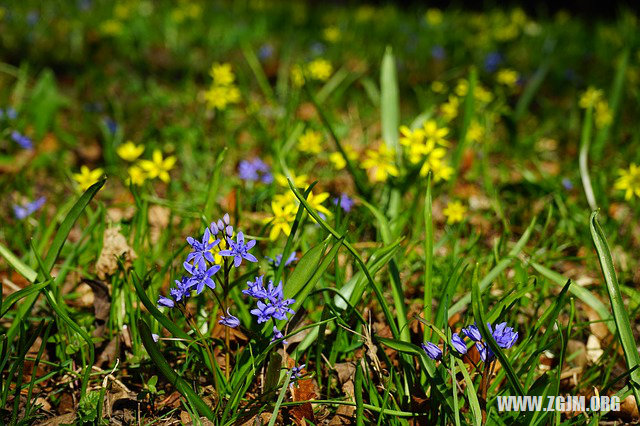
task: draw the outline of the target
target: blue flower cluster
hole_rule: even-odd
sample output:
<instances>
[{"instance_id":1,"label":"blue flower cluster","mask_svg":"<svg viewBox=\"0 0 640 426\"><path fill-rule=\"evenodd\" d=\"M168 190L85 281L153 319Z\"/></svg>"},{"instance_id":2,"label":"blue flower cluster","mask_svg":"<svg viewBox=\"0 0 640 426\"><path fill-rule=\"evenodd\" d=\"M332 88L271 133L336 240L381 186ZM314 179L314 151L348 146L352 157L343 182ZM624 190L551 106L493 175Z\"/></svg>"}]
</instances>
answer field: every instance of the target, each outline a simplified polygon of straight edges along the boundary
<instances>
[{"instance_id":1,"label":"blue flower cluster","mask_svg":"<svg viewBox=\"0 0 640 426\"><path fill-rule=\"evenodd\" d=\"M276 287L271 280L265 289L263 282L265 277L262 275L247 283L249 287L241 292L256 299L257 299L256 308L251 310L250 313L257 317L257 323L264 323L270 319L274 320L288 320L288 314L294 315L295 311L288 306L296 302L294 299L285 299L283 293L282 281ZM274 335L272 341L284 337L274 324Z\"/></svg>"},{"instance_id":2,"label":"blue flower cluster","mask_svg":"<svg viewBox=\"0 0 640 426\"><path fill-rule=\"evenodd\" d=\"M266 258L269 262L271 264L275 267L279 267L282 261L283 254L279 254L275 256L275 259L271 258L267 256ZM298 260L297 254L294 250L290 255L285 262L284 266L288 266L294 262Z\"/></svg>"},{"instance_id":3,"label":"blue flower cluster","mask_svg":"<svg viewBox=\"0 0 640 426\"><path fill-rule=\"evenodd\" d=\"M11 139L18 144L22 148L26 150L30 150L33 149L33 145L32 140L28 137L15 130L11 132Z\"/></svg>"},{"instance_id":4,"label":"blue flower cluster","mask_svg":"<svg viewBox=\"0 0 640 426\"><path fill-rule=\"evenodd\" d=\"M43 196L31 202L28 202L22 205L13 204L13 209L15 217L20 220L24 220L26 218L42 207L46 201L46 198Z\"/></svg>"},{"instance_id":5,"label":"blue flower cluster","mask_svg":"<svg viewBox=\"0 0 640 426\"><path fill-rule=\"evenodd\" d=\"M214 291L216 284L213 277L221 269L221 265L215 263L215 259L212 251L220 242L219 236L225 238L230 250L220 250L220 255L234 258L233 266L239 267L243 259L253 262L257 262L257 258L248 252L256 245L254 240L245 243L243 232L239 232L237 236L237 242L233 242L230 237L233 233L233 228L230 224L229 215L225 213L224 217L213 223L205 230L202 238L196 239L188 236L187 241L192 250L187 256L183 266L189 276L184 276L179 280L175 281L176 286L170 289L170 297L160 296L158 300L158 306L172 308L179 302L185 303L194 289L198 296L207 287Z\"/></svg>"},{"instance_id":6,"label":"blue flower cluster","mask_svg":"<svg viewBox=\"0 0 640 426\"><path fill-rule=\"evenodd\" d=\"M497 344L502 349L509 349L515 344L518 338L518 334L512 327L508 327L506 321L496 325L494 330L489 322L487 326ZM482 341L482 337L479 330L474 323L462 329L462 333L474 342L482 361L487 362L494 361L495 355L488 345ZM467 354L468 349L464 338L457 333L453 333L451 343L455 350L461 355ZM428 341L426 344L422 344L422 348L431 359L438 360L442 358L442 351L438 346Z\"/></svg>"},{"instance_id":7,"label":"blue flower cluster","mask_svg":"<svg viewBox=\"0 0 640 426\"><path fill-rule=\"evenodd\" d=\"M270 167L259 158L255 158L251 160L241 160L238 166L238 174L241 179L247 181L251 181L251 182L260 180L263 183L268 184L273 182L273 175L271 174Z\"/></svg>"}]
</instances>

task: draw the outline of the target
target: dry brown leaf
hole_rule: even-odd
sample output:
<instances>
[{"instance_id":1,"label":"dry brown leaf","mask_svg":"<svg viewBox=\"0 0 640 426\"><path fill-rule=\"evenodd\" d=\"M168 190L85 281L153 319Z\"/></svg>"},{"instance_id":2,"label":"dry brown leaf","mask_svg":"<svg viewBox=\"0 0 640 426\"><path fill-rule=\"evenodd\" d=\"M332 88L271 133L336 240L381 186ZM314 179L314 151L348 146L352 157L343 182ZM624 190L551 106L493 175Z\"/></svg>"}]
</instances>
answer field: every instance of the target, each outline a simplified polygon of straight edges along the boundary
<instances>
[{"instance_id":1,"label":"dry brown leaf","mask_svg":"<svg viewBox=\"0 0 640 426\"><path fill-rule=\"evenodd\" d=\"M295 402L307 401L315 399L316 393L312 378L306 378L304 379L298 379L292 388L293 400ZM305 419L309 420L315 424L316 422L313 410L311 403L307 402L300 405L293 406L290 411L290 413L296 423L300 425L306 425Z\"/></svg>"},{"instance_id":2,"label":"dry brown leaf","mask_svg":"<svg viewBox=\"0 0 640 426\"><path fill-rule=\"evenodd\" d=\"M124 257L125 266L128 267L131 265L131 261L138 257L132 248L128 244L125 237L120 232L120 227L116 226L105 230L103 238L103 247L96 265L96 271L99 278L104 279L108 276L114 274L118 269L118 259Z\"/></svg>"}]
</instances>

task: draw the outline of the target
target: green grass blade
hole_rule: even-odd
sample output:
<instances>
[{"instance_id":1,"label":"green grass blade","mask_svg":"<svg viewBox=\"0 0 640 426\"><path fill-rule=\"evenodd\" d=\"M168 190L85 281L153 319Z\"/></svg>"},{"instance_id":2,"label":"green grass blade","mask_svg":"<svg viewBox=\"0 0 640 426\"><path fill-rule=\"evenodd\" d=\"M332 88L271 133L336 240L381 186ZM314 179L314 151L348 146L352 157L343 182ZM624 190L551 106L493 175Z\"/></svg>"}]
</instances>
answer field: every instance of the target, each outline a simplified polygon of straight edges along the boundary
<instances>
[{"instance_id":1,"label":"green grass blade","mask_svg":"<svg viewBox=\"0 0 640 426\"><path fill-rule=\"evenodd\" d=\"M358 363L356 366L355 381L354 392L355 390L356 414L356 426L364 426L364 411L362 389L363 391L363 377L362 364Z\"/></svg>"},{"instance_id":2,"label":"green grass blade","mask_svg":"<svg viewBox=\"0 0 640 426\"><path fill-rule=\"evenodd\" d=\"M536 218L534 217L529 225L518 241L509 253L506 258L503 259L480 281L479 286L481 292L494 281L499 275L503 271L508 267L523 249L530 237L536 224ZM461 311L471 302L471 294L468 293L464 296L449 309L449 318Z\"/></svg>"},{"instance_id":3,"label":"green grass blade","mask_svg":"<svg viewBox=\"0 0 640 426\"><path fill-rule=\"evenodd\" d=\"M480 426L482 422L482 414L481 409L477 395L473 382L465 364L464 364L460 358L456 358L456 363L458 364L459 368L463 375L466 385L466 392L469 403L471 409L472 417L472 425Z\"/></svg>"},{"instance_id":4,"label":"green grass blade","mask_svg":"<svg viewBox=\"0 0 640 426\"><path fill-rule=\"evenodd\" d=\"M225 157L226 156L227 148L225 147L218 155L215 162L209 183L207 193L207 197L205 203L204 210L204 215L208 220L212 220L212 216L220 184L221 172Z\"/></svg>"},{"instance_id":5,"label":"green grass blade","mask_svg":"<svg viewBox=\"0 0 640 426\"><path fill-rule=\"evenodd\" d=\"M381 95L380 102L381 116L382 136L383 140L391 150L395 153L398 164L401 164L401 153L399 147L399 143L398 132L400 120L399 103L399 93L395 60L391 46L387 46L383 58L381 67L380 82Z\"/></svg>"},{"instance_id":6,"label":"green grass blade","mask_svg":"<svg viewBox=\"0 0 640 426\"><path fill-rule=\"evenodd\" d=\"M143 319L139 319L138 326L143 344L152 360L166 379L175 386L178 391L197 409L200 414L210 420L214 420L214 414L210 407L205 403L189 385L186 381L179 376L170 366L158 348L157 344L153 339L148 325Z\"/></svg>"},{"instance_id":7,"label":"green grass blade","mask_svg":"<svg viewBox=\"0 0 640 426\"><path fill-rule=\"evenodd\" d=\"M423 313L425 321L432 322L432 308L433 290L432 286L433 280L433 245L434 241L433 230L432 207L432 195L431 180L432 174L430 170L427 177L427 187L425 195L425 201L423 214L424 218L425 230L424 251L425 261L424 284ZM424 330L424 337L426 340L427 334L427 327Z\"/></svg>"},{"instance_id":8,"label":"green grass blade","mask_svg":"<svg viewBox=\"0 0 640 426\"><path fill-rule=\"evenodd\" d=\"M607 325L612 334L616 334L615 324L611 320L610 314L606 306L588 290L578 285L570 285L568 291L595 311L598 315ZM568 280L558 273L539 264L534 262L529 263L533 268L558 286L563 286Z\"/></svg>"},{"instance_id":9,"label":"green grass blade","mask_svg":"<svg viewBox=\"0 0 640 426\"><path fill-rule=\"evenodd\" d=\"M510 362L504 354L502 350L496 343L487 326L482 306L481 291L478 283L475 279L472 285L472 294L473 298L472 305L473 312L477 327L478 327L484 340L489 346L500 362L505 371L508 381L512 388L518 395L523 396L526 394L513 369Z\"/></svg>"},{"instance_id":10,"label":"green grass blade","mask_svg":"<svg viewBox=\"0 0 640 426\"><path fill-rule=\"evenodd\" d=\"M0 314L0 318L4 317L11 308L13 304L14 304L21 299L30 295L35 292L39 292L51 283L51 280L48 280L41 283L36 284L32 284L24 288L9 295L6 299L2 301Z\"/></svg>"},{"instance_id":11,"label":"green grass blade","mask_svg":"<svg viewBox=\"0 0 640 426\"><path fill-rule=\"evenodd\" d=\"M72 228L77 220L93 198L106 182L106 177L94 184L85 191L68 213L57 231L46 257L43 262L43 270L49 273L52 269ZM29 296L22 302L18 308L15 319L7 332L7 337L8 341L12 341L15 336L18 325L21 321L31 310L37 298L39 293L36 293ZM44 275L41 271L35 279L40 281L44 280Z\"/></svg>"},{"instance_id":12,"label":"green grass blade","mask_svg":"<svg viewBox=\"0 0 640 426\"><path fill-rule=\"evenodd\" d=\"M588 169L588 155L593 124L593 107L586 108L583 124L581 138L579 157L579 167L581 179L586 197L591 210L596 210L597 206L593 189Z\"/></svg>"},{"instance_id":13,"label":"green grass blade","mask_svg":"<svg viewBox=\"0 0 640 426\"><path fill-rule=\"evenodd\" d=\"M37 276L37 272L32 269L32 268L25 264L7 248L0 243L0 254L9 264L13 268L28 281L32 283L36 280Z\"/></svg>"},{"instance_id":14,"label":"green grass blade","mask_svg":"<svg viewBox=\"0 0 640 426\"><path fill-rule=\"evenodd\" d=\"M243 44L242 49L245 59L249 65L255 77L257 82L265 97L269 100L274 100L274 95L273 90L259 61L257 57L251 47L247 44Z\"/></svg>"},{"instance_id":15,"label":"green grass blade","mask_svg":"<svg viewBox=\"0 0 640 426\"><path fill-rule=\"evenodd\" d=\"M290 372L287 372L286 377L273 411L269 422L268 426L273 426L277 419L277 415L281 406L290 383L291 377Z\"/></svg>"},{"instance_id":16,"label":"green grass blade","mask_svg":"<svg viewBox=\"0 0 640 426\"><path fill-rule=\"evenodd\" d=\"M628 314L623 301L614 267L610 249L601 227L597 220L598 211L594 211L591 215L590 220L590 231L600 264L606 285L612 308L614 319L620 340L624 353L627 366L632 372L630 376L634 393L637 403L640 409L640 356L634 338Z\"/></svg>"}]
</instances>

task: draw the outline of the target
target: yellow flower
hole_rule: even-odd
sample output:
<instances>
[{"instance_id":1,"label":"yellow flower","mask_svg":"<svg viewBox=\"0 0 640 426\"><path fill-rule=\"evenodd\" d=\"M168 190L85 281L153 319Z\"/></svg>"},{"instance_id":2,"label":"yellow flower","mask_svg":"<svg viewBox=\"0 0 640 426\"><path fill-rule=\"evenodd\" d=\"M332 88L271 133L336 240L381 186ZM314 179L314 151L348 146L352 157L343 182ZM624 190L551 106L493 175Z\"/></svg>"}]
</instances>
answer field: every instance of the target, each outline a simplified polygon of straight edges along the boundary
<instances>
[{"instance_id":1,"label":"yellow flower","mask_svg":"<svg viewBox=\"0 0 640 426\"><path fill-rule=\"evenodd\" d=\"M295 87L301 87L305 84L304 74L301 66L296 64L291 69L291 78L292 82Z\"/></svg>"},{"instance_id":2,"label":"yellow flower","mask_svg":"<svg viewBox=\"0 0 640 426\"><path fill-rule=\"evenodd\" d=\"M598 100L595 105L595 123L598 128L602 128L607 126L611 123L613 119L613 115L611 109L610 109L607 101L603 100Z\"/></svg>"},{"instance_id":3,"label":"yellow flower","mask_svg":"<svg viewBox=\"0 0 640 426\"><path fill-rule=\"evenodd\" d=\"M293 205L297 207L299 203L299 201L295 195L290 191L288 191L283 194L278 194L274 195L273 200L275 202L281 206L284 206L289 204Z\"/></svg>"},{"instance_id":4,"label":"yellow flower","mask_svg":"<svg viewBox=\"0 0 640 426\"><path fill-rule=\"evenodd\" d=\"M298 146L301 151L306 153L317 154L322 151L322 134L319 132L311 129L307 129L298 139Z\"/></svg>"},{"instance_id":5,"label":"yellow flower","mask_svg":"<svg viewBox=\"0 0 640 426\"><path fill-rule=\"evenodd\" d=\"M340 170L346 167L347 163L343 156L340 152L334 152L329 155L329 159L333 164L336 170ZM356 160L358 156L357 152L349 145L344 145L343 148L348 159L352 161Z\"/></svg>"},{"instance_id":6,"label":"yellow flower","mask_svg":"<svg viewBox=\"0 0 640 426\"><path fill-rule=\"evenodd\" d=\"M308 185L308 176L304 174L297 176L292 172L290 178L296 188L306 188ZM278 184L289 189L289 185L287 181L287 177L282 174L276 174L275 179Z\"/></svg>"},{"instance_id":7,"label":"yellow flower","mask_svg":"<svg viewBox=\"0 0 640 426\"><path fill-rule=\"evenodd\" d=\"M100 26L100 31L103 35L108 36L116 36L122 33L123 27L122 22L112 19L110 19L103 22Z\"/></svg>"},{"instance_id":8,"label":"yellow flower","mask_svg":"<svg viewBox=\"0 0 640 426\"><path fill-rule=\"evenodd\" d=\"M446 86L443 82L439 81L435 80L437 81L433 81L431 85L431 90L435 93L444 93L446 90Z\"/></svg>"},{"instance_id":9,"label":"yellow flower","mask_svg":"<svg viewBox=\"0 0 640 426\"><path fill-rule=\"evenodd\" d=\"M625 199L630 200L634 195L640 198L640 167L633 163L631 163L628 170L621 169L617 172L621 175L615 182L614 187L616 189L625 191Z\"/></svg>"},{"instance_id":10,"label":"yellow flower","mask_svg":"<svg viewBox=\"0 0 640 426\"><path fill-rule=\"evenodd\" d=\"M498 71L496 75L496 81L510 88L514 88L517 83L519 76L517 72L511 69L503 69Z\"/></svg>"},{"instance_id":11,"label":"yellow flower","mask_svg":"<svg viewBox=\"0 0 640 426\"><path fill-rule=\"evenodd\" d=\"M341 33L340 29L336 26L332 26L334 25L328 27L323 30L323 36L326 41L332 43L339 41L341 37Z\"/></svg>"},{"instance_id":12,"label":"yellow flower","mask_svg":"<svg viewBox=\"0 0 640 426\"><path fill-rule=\"evenodd\" d=\"M326 81L331 75L333 71L333 68L330 62L322 58L318 58L309 63L307 67L310 77L316 80L322 81Z\"/></svg>"},{"instance_id":13,"label":"yellow flower","mask_svg":"<svg viewBox=\"0 0 640 426\"><path fill-rule=\"evenodd\" d=\"M291 204L287 204L283 206L273 201L271 204L273 214L272 216L264 219L263 223L267 223L271 222L271 229L269 235L270 240L275 241L281 232L288 236L291 231L291 225L295 219L295 205Z\"/></svg>"},{"instance_id":14,"label":"yellow flower","mask_svg":"<svg viewBox=\"0 0 640 426\"><path fill-rule=\"evenodd\" d=\"M170 180L169 172L174 166L176 162L176 158L174 156L170 156L163 160L162 154L160 150L155 150L152 156L152 160L141 160L139 163L141 168L146 172L149 179L160 178L163 182L168 183Z\"/></svg>"},{"instance_id":15,"label":"yellow flower","mask_svg":"<svg viewBox=\"0 0 640 426\"><path fill-rule=\"evenodd\" d=\"M603 97L603 92L600 90L590 86L582 95L579 101L579 107L586 109L592 107Z\"/></svg>"},{"instance_id":16,"label":"yellow flower","mask_svg":"<svg viewBox=\"0 0 640 426\"><path fill-rule=\"evenodd\" d=\"M409 146L423 144L425 138L425 134L424 130L420 129L411 130L408 126L402 126L399 128L401 136L399 140L400 144L405 146Z\"/></svg>"},{"instance_id":17,"label":"yellow flower","mask_svg":"<svg viewBox=\"0 0 640 426\"><path fill-rule=\"evenodd\" d=\"M484 132L485 130L483 126L479 124L475 119L470 124L470 125L467 131L467 140L473 142L480 142L484 136Z\"/></svg>"},{"instance_id":18,"label":"yellow flower","mask_svg":"<svg viewBox=\"0 0 640 426\"><path fill-rule=\"evenodd\" d=\"M444 103L441 107L440 111L445 120L450 121L457 117L458 113L459 103L459 99L454 96L449 96L448 102Z\"/></svg>"},{"instance_id":19,"label":"yellow flower","mask_svg":"<svg viewBox=\"0 0 640 426\"><path fill-rule=\"evenodd\" d=\"M448 203L446 207L443 211L444 215L447 217L447 223L452 224L463 221L467 208L458 201L454 201Z\"/></svg>"},{"instance_id":20,"label":"yellow flower","mask_svg":"<svg viewBox=\"0 0 640 426\"><path fill-rule=\"evenodd\" d=\"M142 185L146 179L146 174L138 165L134 165L130 167L129 166L128 171L129 177L127 178L126 183L128 185L132 184L135 185Z\"/></svg>"},{"instance_id":21,"label":"yellow flower","mask_svg":"<svg viewBox=\"0 0 640 426\"><path fill-rule=\"evenodd\" d=\"M95 170L90 170L86 165L81 166L80 173L73 174L74 180L78 183L81 190L85 191L92 185L97 182L102 177L104 173L103 169L99 168L93 169Z\"/></svg>"},{"instance_id":22,"label":"yellow flower","mask_svg":"<svg viewBox=\"0 0 640 426\"><path fill-rule=\"evenodd\" d=\"M389 175L394 176L398 176L399 172L397 168L394 164L394 154L392 150L388 148L385 144L381 144L377 150L371 149L366 151L366 157L362 163L362 167L368 170L370 178L373 182L382 182L386 181Z\"/></svg>"},{"instance_id":23,"label":"yellow flower","mask_svg":"<svg viewBox=\"0 0 640 426\"><path fill-rule=\"evenodd\" d=\"M212 86L209 90L205 92L205 99L209 108L214 109L223 110L230 104L238 103L240 99L240 93L238 87L231 85L233 86Z\"/></svg>"},{"instance_id":24,"label":"yellow flower","mask_svg":"<svg viewBox=\"0 0 640 426\"><path fill-rule=\"evenodd\" d=\"M235 79L235 76L229 63L214 63L210 70L210 74L213 79L213 84L217 86L227 86L232 85Z\"/></svg>"},{"instance_id":25,"label":"yellow flower","mask_svg":"<svg viewBox=\"0 0 640 426\"><path fill-rule=\"evenodd\" d=\"M461 80L458 80L457 84L454 90L457 96L464 97L468 92L469 85L468 81L464 79L459 79Z\"/></svg>"},{"instance_id":26,"label":"yellow flower","mask_svg":"<svg viewBox=\"0 0 640 426\"><path fill-rule=\"evenodd\" d=\"M116 151L119 156L126 161L131 162L135 160L143 153L144 149L144 145L136 145L131 141L127 141L126 143L119 146Z\"/></svg>"},{"instance_id":27,"label":"yellow flower","mask_svg":"<svg viewBox=\"0 0 640 426\"><path fill-rule=\"evenodd\" d=\"M447 127L443 127L439 128L435 120L429 120L424 123L423 127L424 131L424 136L427 142L437 144L444 146L449 146L450 144L445 138L449 132L449 130Z\"/></svg>"},{"instance_id":28,"label":"yellow flower","mask_svg":"<svg viewBox=\"0 0 640 426\"><path fill-rule=\"evenodd\" d=\"M327 216L331 215L331 212L324 206L321 204L328 198L330 194L326 192L323 192L316 195L312 192L310 192L307 198L307 202L308 202L310 206L318 212L323 214Z\"/></svg>"},{"instance_id":29,"label":"yellow flower","mask_svg":"<svg viewBox=\"0 0 640 426\"><path fill-rule=\"evenodd\" d=\"M454 171L452 167L445 163L444 158L446 151L442 148L437 148L432 151L427 159L424 163L420 171L420 176L426 176L429 171L432 171L434 182L438 182L442 180L447 181L449 180Z\"/></svg>"},{"instance_id":30,"label":"yellow flower","mask_svg":"<svg viewBox=\"0 0 640 426\"><path fill-rule=\"evenodd\" d=\"M443 19L443 13L440 9L436 8L429 8L425 14L425 18L429 25L433 26L437 26L442 23Z\"/></svg>"},{"instance_id":31,"label":"yellow flower","mask_svg":"<svg viewBox=\"0 0 640 426\"><path fill-rule=\"evenodd\" d=\"M474 93L474 98L478 101L482 103L488 104L493 98L493 96L491 92L482 86L478 84L475 88Z\"/></svg>"}]
</instances>

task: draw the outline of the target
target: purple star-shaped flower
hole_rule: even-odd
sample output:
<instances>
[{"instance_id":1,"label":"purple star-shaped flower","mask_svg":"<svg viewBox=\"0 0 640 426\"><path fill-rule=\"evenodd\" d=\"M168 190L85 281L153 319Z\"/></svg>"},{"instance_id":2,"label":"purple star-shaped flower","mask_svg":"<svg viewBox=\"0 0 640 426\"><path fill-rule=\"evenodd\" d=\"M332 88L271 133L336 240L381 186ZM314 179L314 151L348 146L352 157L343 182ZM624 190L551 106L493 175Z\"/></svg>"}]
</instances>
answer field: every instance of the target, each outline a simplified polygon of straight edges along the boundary
<instances>
[{"instance_id":1,"label":"purple star-shaped flower","mask_svg":"<svg viewBox=\"0 0 640 426\"><path fill-rule=\"evenodd\" d=\"M302 375L302 371L305 367L306 364L301 364L300 366L292 368L290 374L291 372L291 378L293 379L300 378Z\"/></svg>"},{"instance_id":2,"label":"purple star-shaped flower","mask_svg":"<svg viewBox=\"0 0 640 426\"><path fill-rule=\"evenodd\" d=\"M190 287L196 287L196 293L199 295L203 290L205 285L212 289L215 289L215 282L211 278L215 273L219 271L221 267L218 265L214 265L208 269L200 268L196 266L192 265L187 262L184 262L183 266L192 276L188 279L188 283Z\"/></svg>"},{"instance_id":3,"label":"purple star-shaped flower","mask_svg":"<svg viewBox=\"0 0 640 426\"><path fill-rule=\"evenodd\" d=\"M193 260L193 264L198 266L199 269L206 269L206 260L214 264L214 257L211 251L211 249L217 245L220 240L218 239L210 243L211 235L209 228L206 228L201 242L191 237L186 238L188 243L189 243L193 250L187 257L187 263Z\"/></svg>"},{"instance_id":4,"label":"purple star-shaped flower","mask_svg":"<svg viewBox=\"0 0 640 426\"><path fill-rule=\"evenodd\" d=\"M259 324L268 321L273 315L275 309L272 305L268 305L261 301L257 301L257 308L250 311L251 314L257 317L257 321Z\"/></svg>"},{"instance_id":5,"label":"purple star-shaped flower","mask_svg":"<svg viewBox=\"0 0 640 426\"><path fill-rule=\"evenodd\" d=\"M334 206L335 205L339 205L346 213L350 212L354 204L355 204L353 200L347 194L343 193L338 197L333 199Z\"/></svg>"},{"instance_id":6,"label":"purple star-shaped flower","mask_svg":"<svg viewBox=\"0 0 640 426\"><path fill-rule=\"evenodd\" d=\"M248 289L243 290L242 293L257 299L263 299L267 298L267 292L264 287L263 284L264 275L258 277L256 277L254 281L247 281Z\"/></svg>"},{"instance_id":7,"label":"purple star-shaped flower","mask_svg":"<svg viewBox=\"0 0 640 426\"><path fill-rule=\"evenodd\" d=\"M230 248L229 250L221 250L219 255L223 256L234 257L234 266L239 267L244 259L251 262L257 262L257 258L253 255L248 252L251 248L253 248L256 244L255 240L248 241L245 245L244 236L242 232L238 232L237 238L237 242L235 242L231 239L227 237L227 242Z\"/></svg>"},{"instance_id":8,"label":"purple star-shaped flower","mask_svg":"<svg viewBox=\"0 0 640 426\"><path fill-rule=\"evenodd\" d=\"M478 342L482 339L481 335L479 331L479 330L475 324L470 324L467 328L463 328L462 331L465 335L474 341Z\"/></svg>"}]
</instances>

